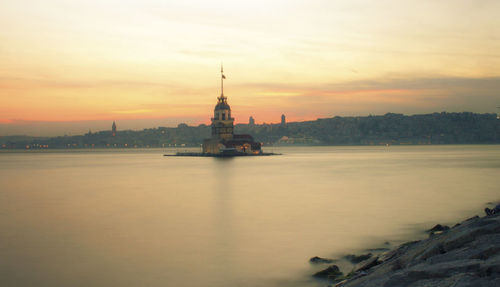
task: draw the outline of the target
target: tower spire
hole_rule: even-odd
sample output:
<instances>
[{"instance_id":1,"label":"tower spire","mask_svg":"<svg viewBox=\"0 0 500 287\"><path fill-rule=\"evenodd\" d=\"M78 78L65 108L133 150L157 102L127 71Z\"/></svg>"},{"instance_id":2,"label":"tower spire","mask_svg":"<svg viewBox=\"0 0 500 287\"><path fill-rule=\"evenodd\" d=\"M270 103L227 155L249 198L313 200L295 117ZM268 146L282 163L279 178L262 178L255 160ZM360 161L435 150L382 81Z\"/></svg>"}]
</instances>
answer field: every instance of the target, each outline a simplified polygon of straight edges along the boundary
<instances>
[{"instance_id":1,"label":"tower spire","mask_svg":"<svg viewBox=\"0 0 500 287\"><path fill-rule=\"evenodd\" d=\"M113 137L116 136L117 128L116 130L116 125L115 121L113 121L112 128L112 135Z\"/></svg>"},{"instance_id":2,"label":"tower spire","mask_svg":"<svg viewBox=\"0 0 500 287\"><path fill-rule=\"evenodd\" d=\"M224 99L223 86L223 80L226 79L225 75L223 73L223 66L221 62L221 98Z\"/></svg>"}]
</instances>

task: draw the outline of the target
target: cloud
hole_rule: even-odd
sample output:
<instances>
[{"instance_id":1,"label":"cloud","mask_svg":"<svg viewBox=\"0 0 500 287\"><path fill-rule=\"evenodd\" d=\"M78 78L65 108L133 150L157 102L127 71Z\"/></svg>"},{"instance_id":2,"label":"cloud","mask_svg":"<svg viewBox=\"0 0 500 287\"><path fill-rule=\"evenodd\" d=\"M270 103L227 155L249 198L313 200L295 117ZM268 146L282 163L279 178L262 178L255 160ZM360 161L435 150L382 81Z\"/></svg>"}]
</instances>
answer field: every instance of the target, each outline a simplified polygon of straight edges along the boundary
<instances>
[{"instance_id":1,"label":"cloud","mask_svg":"<svg viewBox=\"0 0 500 287\"><path fill-rule=\"evenodd\" d=\"M250 89L257 89L277 91L318 91L341 92L354 92L368 90L393 90L397 89L404 90L453 89L498 89L500 86L500 77L466 78L468 77L422 77L401 76L397 77L388 77L385 79L375 79L335 82L318 84L298 83L281 83L277 82L271 83L267 82L247 83L239 85Z\"/></svg>"},{"instance_id":2,"label":"cloud","mask_svg":"<svg viewBox=\"0 0 500 287\"><path fill-rule=\"evenodd\" d=\"M110 113L117 114L124 114L128 115L133 114L131 115L140 114L148 114L153 112L153 110L151 109L136 109L132 110L121 110L113 111Z\"/></svg>"},{"instance_id":3,"label":"cloud","mask_svg":"<svg viewBox=\"0 0 500 287\"><path fill-rule=\"evenodd\" d=\"M252 98L256 107L265 106L265 110L277 112L287 110L290 115L297 115L315 117L324 117L334 115L352 115L381 114L389 112L394 112L411 114L428 113L438 111L469 111L483 113L497 112L495 108L500 104L500 77L474 78L449 77L393 78L318 84L251 83L244 85L246 89L255 91ZM272 106L264 104L272 102Z\"/></svg>"},{"instance_id":4,"label":"cloud","mask_svg":"<svg viewBox=\"0 0 500 287\"><path fill-rule=\"evenodd\" d=\"M308 120L327 117L392 113L418 114L445 111L452 112L468 111L482 113L494 113L500 105L500 77L469 78L463 77L418 77L414 78L399 76L365 80L324 83L318 84L309 83L283 82L235 83L230 86L229 101L237 122L245 122L251 114L259 122L277 122L281 114L285 113L289 121ZM114 119L127 119L127 125L134 128L146 128L154 126L156 118L175 119L167 122L174 125L184 121L191 123L208 122L214 105L217 94L206 97L213 92L201 87L182 87L182 85L165 85L158 96L147 100L141 99L127 106L110 106L110 110L102 109L89 118L100 119L104 122ZM23 126L28 130L35 125L36 121L22 123L4 116L0 121L0 134L10 134L14 131L19 132ZM78 131L101 128L97 125L85 124ZM156 82L132 81L132 85L156 85ZM71 130L70 125L78 122L67 122L67 130ZM65 129L58 127L53 130L59 132ZM110 81L110 83L128 84L124 82ZM80 121L88 124L92 121ZM37 129L32 129L31 135ZM48 129L45 133L52 133Z\"/></svg>"},{"instance_id":5,"label":"cloud","mask_svg":"<svg viewBox=\"0 0 500 287\"><path fill-rule=\"evenodd\" d=\"M0 77L0 88L51 88L70 89L114 87L152 87L175 88L179 88L177 85L170 83L150 81L126 80L87 80L83 79L77 80L64 78L60 77L56 78L32 77Z\"/></svg>"}]
</instances>

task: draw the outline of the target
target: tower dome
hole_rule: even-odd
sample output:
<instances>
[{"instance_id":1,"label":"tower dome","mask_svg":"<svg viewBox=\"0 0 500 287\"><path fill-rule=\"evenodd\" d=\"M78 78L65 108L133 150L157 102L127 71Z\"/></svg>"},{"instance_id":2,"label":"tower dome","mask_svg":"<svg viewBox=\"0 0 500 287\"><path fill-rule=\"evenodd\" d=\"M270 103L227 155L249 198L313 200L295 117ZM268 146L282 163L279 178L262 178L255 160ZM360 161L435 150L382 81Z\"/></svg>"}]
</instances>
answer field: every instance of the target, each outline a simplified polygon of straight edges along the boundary
<instances>
[{"instance_id":1,"label":"tower dome","mask_svg":"<svg viewBox=\"0 0 500 287\"><path fill-rule=\"evenodd\" d=\"M214 111L217 110L230 110L230 107L228 103L227 104L227 99L225 96L222 100L219 96L218 101L218 102L215 107Z\"/></svg>"},{"instance_id":2,"label":"tower dome","mask_svg":"<svg viewBox=\"0 0 500 287\"><path fill-rule=\"evenodd\" d=\"M212 119L219 120L230 120L231 118L231 110L229 105L227 102L227 97L224 97L224 95L222 95L216 99L218 99L218 101L214 109L214 118Z\"/></svg>"}]
</instances>

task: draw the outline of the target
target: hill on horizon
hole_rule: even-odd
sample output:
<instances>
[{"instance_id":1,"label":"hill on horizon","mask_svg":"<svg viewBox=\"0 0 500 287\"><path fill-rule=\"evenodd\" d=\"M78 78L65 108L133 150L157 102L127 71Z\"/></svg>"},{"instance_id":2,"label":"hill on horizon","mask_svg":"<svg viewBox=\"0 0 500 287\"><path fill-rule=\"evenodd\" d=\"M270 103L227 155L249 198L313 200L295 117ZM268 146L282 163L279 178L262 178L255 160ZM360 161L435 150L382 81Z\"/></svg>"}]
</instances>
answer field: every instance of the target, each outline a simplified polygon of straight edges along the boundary
<instances>
[{"instance_id":1,"label":"hill on horizon","mask_svg":"<svg viewBox=\"0 0 500 287\"><path fill-rule=\"evenodd\" d=\"M392 113L381 115L322 118L313 121L293 122L282 124L235 124L235 133L251 134L256 140L265 144L292 145L353 145L418 144L500 144L500 121L495 114L481 114L469 112L455 113L442 112L438 113L415 115L407 115ZM18 136L0 136L0 148L7 149L46 148L77 148L118 147L122 148L139 147L199 146L205 138L210 138L210 125L201 124L197 126L191 126L182 123L175 127L161 127L145 129L140 131L126 130L118 130L117 136L113 137L110 130L74 136L42 137Z\"/></svg>"}]
</instances>

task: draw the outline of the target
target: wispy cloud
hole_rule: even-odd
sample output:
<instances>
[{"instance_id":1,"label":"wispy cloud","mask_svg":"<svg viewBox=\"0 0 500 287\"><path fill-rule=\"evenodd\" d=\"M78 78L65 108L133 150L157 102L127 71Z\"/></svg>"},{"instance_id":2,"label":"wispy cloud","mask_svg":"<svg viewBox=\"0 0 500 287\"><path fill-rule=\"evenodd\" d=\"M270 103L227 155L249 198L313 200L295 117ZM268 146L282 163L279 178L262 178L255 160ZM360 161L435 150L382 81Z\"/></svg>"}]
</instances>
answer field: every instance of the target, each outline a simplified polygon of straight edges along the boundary
<instances>
[{"instance_id":1,"label":"wispy cloud","mask_svg":"<svg viewBox=\"0 0 500 287\"><path fill-rule=\"evenodd\" d=\"M153 110L149 109L136 109L134 110L122 110L112 111L113 114L124 114L128 115L133 114L131 115L144 114L148 114L153 112Z\"/></svg>"},{"instance_id":2,"label":"wispy cloud","mask_svg":"<svg viewBox=\"0 0 500 287\"><path fill-rule=\"evenodd\" d=\"M179 88L177 85L166 82L144 81L130 80L107 80L75 79L50 76L52 77L8 77L4 76L0 78L0 88L14 88L18 89L47 88L73 89L90 88L100 88L104 87L108 88L113 87L152 87L175 88Z\"/></svg>"},{"instance_id":3,"label":"wispy cloud","mask_svg":"<svg viewBox=\"0 0 500 287\"><path fill-rule=\"evenodd\" d=\"M278 113L285 110L292 116L297 115L312 117L322 117L334 115L357 115L396 112L413 114L447 110L449 111L496 112L495 108L500 102L500 77L476 78L446 77L426 77L410 79L404 78L380 79L317 84L252 83L244 85L246 89L254 91L252 98L255 106L262 107L268 111Z\"/></svg>"}]
</instances>

